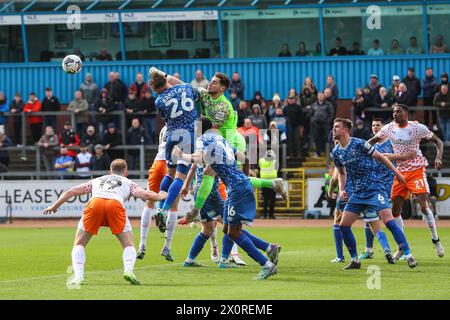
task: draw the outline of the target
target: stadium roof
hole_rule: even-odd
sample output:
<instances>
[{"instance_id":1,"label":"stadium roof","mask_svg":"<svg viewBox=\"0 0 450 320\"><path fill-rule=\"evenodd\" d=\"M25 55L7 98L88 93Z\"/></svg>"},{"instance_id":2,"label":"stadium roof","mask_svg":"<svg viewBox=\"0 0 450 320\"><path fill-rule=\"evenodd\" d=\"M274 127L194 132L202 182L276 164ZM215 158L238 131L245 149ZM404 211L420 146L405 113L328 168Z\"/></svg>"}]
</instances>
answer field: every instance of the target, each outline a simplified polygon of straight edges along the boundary
<instances>
[{"instance_id":1,"label":"stadium roof","mask_svg":"<svg viewBox=\"0 0 450 320\"><path fill-rule=\"evenodd\" d=\"M0 12L33 12L66 11L69 5L78 5L82 10L110 10L125 9L129 10L138 9L191 8L230 7L256 7L260 8L268 6L285 6L310 4L346 4L351 5L355 3L378 3L389 2L393 3L412 2L421 2L412 0L382 0L378 1L374 0L299 0L80 0L76 1L62 0L0 0ZM432 0L427 1L423 0L423 2L435 2Z\"/></svg>"}]
</instances>

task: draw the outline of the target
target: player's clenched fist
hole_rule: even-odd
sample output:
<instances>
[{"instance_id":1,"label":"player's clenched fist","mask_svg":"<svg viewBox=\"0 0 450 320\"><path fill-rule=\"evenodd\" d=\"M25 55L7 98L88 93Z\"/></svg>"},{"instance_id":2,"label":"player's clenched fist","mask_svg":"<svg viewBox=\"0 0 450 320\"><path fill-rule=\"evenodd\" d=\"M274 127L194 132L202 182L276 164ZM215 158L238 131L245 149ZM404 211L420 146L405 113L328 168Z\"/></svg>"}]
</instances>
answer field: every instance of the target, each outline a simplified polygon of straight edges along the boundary
<instances>
[{"instance_id":1,"label":"player's clenched fist","mask_svg":"<svg viewBox=\"0 0 450 320\"><path fill-rule=\"evenodd\" d=\"M403 184L406 184L406 181L403 175L402 175L398 170L395 174L398 181Z\"/></svg>"},{"instance_id":2,"label":"player's clenched fist","mask_svg":"<svg viewBox=\"0 0 450 320\"><path fill-rule=\"evenodd\" d=\"M440 170L442 167L442 160L440 159L436 159L435 162L435 168L436 170Z\"/></svg>"}]
</instances>

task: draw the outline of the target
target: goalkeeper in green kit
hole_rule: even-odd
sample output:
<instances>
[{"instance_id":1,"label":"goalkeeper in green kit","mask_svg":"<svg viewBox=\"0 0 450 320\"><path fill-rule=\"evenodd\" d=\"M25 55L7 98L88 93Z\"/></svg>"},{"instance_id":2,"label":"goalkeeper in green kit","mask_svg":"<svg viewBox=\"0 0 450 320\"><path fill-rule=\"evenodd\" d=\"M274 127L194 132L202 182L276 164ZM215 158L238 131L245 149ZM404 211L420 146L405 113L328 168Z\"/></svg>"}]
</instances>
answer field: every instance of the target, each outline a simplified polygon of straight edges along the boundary
<instances>
[{"instance_id":1,"label":"goalkeeper in green kit","mask_svg":"<svg viewBox=\"0 0 450 320\"><path fill-rule=\"evenodd\" d=\"M243 136L237 132L237 114L234 110L229 100L225 97L224 93L228 88L230 81L226 74L222 73L216 73L212 78L206 91L204 88L196 88L199 92L199 101L201 105L203 114L215 125L219 127L220 134L234 147L240 152L245 153L246 149L246 142ZM185 218L192 218L197 217L199 212L211 191L213 186L214 178L204 178L199 186L193 212ZM283 182L283 179L279 178L272 180L249 177L254 188L271 188L278 192L285 199L287 199L287 191ZM154 74L160 74L165 75L171 85L183 84L183 81L153 67L149 71L149 78Z\"/></svg>"}]
</instances>

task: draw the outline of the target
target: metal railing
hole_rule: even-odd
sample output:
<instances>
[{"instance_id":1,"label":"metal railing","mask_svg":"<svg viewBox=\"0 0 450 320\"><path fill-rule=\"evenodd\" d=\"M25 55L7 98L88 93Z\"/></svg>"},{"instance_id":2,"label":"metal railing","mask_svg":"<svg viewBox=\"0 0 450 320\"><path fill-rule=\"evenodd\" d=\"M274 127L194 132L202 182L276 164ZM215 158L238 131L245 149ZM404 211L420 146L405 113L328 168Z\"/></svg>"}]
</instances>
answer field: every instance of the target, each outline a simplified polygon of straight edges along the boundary
<instances>
[{"instance_id":1,"label":"metal railing","mask_svg":"<svg viewBox=\"0 0 450 320\"><path fill-rule=\"evenodd\" d=\"M29 116L61 116L70 117L72 129L76 132L76 117L81 115L75 113L71 111L42 111L40 112L24 112L16 113L6 112L2 114L2 116L13 117L21 117L21 145L26 146L27 144L27 120ZM120 117L120 130L122 137L122 143L126 144L127 125L126 123L127 117L135 117L156 116L159 114L157 112L149 113L142 112L142 111L131 114L126 114L124 110L117 110L106 113L103 113L91 111L88 111L82 114L90 117L95 116ZM98 122L97 118L93 125L98 125L99 121ZM114 122L111 118L110 122ZM58 128L54 128L55 130Z\"/></svg>"},{"instance_id":2,"label":"metal railing","mask_svg":"<svg viewBox=\"0 0 450 320\"><path fill-rule=\"evenodd\" d=\"M31 179L40 179L44 177L52 177L59 178L64 176L85 178L86 177L92 177L106 174L105 171L96 171L80 172L74 171L70 172L52 171L42 171L41 168L42 157L41 152L41 147L21 146L23 147L7 147L2 149L8 151L35 152L35 165L36 167L34 171L24 171L6 172L0 173L0 181L7 177L11 178L16 177L28 177ZM112 147L107 150L122 150L126 151L131 150L139 150L139 170L129 170L129 175L138 176L142 179L146 177L145 150L151 150L156 151L158 146L140 145L129 146L123 145L125 146L118 146ZM79 147L68 147L68 149L75 150L79 150ZM54 150L59 150L61 147L55 147Z\"/></svg>"}]
</instances>

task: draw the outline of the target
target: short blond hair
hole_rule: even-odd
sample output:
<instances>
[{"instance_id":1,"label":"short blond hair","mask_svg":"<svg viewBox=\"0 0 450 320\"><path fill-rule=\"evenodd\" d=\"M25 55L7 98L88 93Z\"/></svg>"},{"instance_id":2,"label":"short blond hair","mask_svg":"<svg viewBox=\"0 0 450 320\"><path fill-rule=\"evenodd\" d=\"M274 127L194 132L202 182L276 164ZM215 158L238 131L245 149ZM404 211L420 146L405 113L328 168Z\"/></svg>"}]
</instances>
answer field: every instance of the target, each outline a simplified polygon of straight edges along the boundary
<instances>
[{"instance_id":1,"label":"short blond hair","mask_svg":"<svg viewBox=\"0 0 450 320\"><path fill-rule=\"evenodd\" d=\"M120 159L115 159L115 160L111 162L110 169L112 173L123 175L127 169L127 162L123 159L118 158Z\"/></svg>"}]
</instances>

